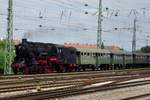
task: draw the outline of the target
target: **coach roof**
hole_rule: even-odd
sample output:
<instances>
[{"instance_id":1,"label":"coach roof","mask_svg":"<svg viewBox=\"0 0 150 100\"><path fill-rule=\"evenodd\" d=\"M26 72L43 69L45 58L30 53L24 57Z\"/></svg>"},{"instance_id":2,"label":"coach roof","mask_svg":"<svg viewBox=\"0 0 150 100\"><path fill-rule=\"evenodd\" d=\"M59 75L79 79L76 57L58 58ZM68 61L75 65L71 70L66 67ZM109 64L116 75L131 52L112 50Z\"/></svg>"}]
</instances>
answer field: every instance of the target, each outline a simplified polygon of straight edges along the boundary
<instances>
[{"instance_id":1,"label":"coach roof","mask_svg":"<svg viewBox=\"0 0 150 100\"><path fill-rule=\"evenodd\" d=\"M106 49L102 49L92 48L76 48L77 51L82 52L97 53L105 53L109 54L110 52L110 51Z\"/></svg>"}]
</instances>

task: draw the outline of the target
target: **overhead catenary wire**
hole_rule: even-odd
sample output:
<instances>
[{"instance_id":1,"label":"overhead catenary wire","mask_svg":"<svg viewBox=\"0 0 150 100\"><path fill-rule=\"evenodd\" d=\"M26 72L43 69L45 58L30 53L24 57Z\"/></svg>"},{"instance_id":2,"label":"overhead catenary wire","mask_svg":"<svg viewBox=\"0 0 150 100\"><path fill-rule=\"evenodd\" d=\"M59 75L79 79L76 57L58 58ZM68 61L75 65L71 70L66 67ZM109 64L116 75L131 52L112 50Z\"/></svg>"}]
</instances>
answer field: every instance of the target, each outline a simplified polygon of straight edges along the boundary
<instances>
[{"instance_id":1,"label":"overhead catenary wire","mask_svg":"<svg viewBox=\"0 0 150 100\"><path fill-rule=\"evenodd\" d=\"M75 19L75 16L77 16L77 14L75 15L74 13L80 13L78 12L82 13L87 10L89 9L93 9L92 6L91 8L89 3L86 10L85 7L82 7L80 6L81 7L76 7L76 5L81 5L83 4L83 5L84 6L84 4L85 3L81 1L65 0L61 0L55 1L53 0L53 2L47 3L42 3L40 4L44 6L47 5L51 5L49 4L57 6L59 8L60 6L59 14L59 18L55 18L50 16L46 16L48 15L46 14L43 19L40 20L47 22L46 21L59 20L55 22L58 23L60 18L60 11L64 11L65 9L69 9L68 12L68 13L70 12L72 13L70 18L74 20L79 22L80 23L87 24L87 26L91 26L91 27L95 24L91 23L93 24L88 24L88 22L87 22L83 20L84 21L80 21L77 19ZM34 6L28 6L27 3L24 5L22 6L26 6L28 7L24 7L22 8L32 9L30 10L35 10L37 12L37 16L33 15L35 16L23 15L19 15L16 13L15 17L21 19L21 20L25 20L27 21L28 19L30 23L34 22L38 23L39 21L38 14L41 9L41 5L39 8L36 8L36 6L35 7L34 9ZM117 20L117 18L114 18L116 13L119 13L119 17L120 17L124 16L120 13L128 12L128 15L132 9L119 9L119 12L118 10L117 12L118 9L114 9L113 16L112 14L111 18L106 19L104 16L103 19L108 20L109 20L111 24L111 22L115 22L116 21L118 23L123 23L126 21ZM149 17L147 15L147 11L149 11L149 7L145 7L136 9L137 10L141 10L141 14L144 8L146 8L145 10L145 14L143 11L143 15L145 15L145 17ZM33 5L37 5L35 2L31 1L30 4ZM47 8L47 9L48 12L45 13L51 13L49 12L51 12L51 9ZM66 22L64 20L62 23L63 26L63 23L67 23L68 19ZM111 8L109 8L109 11L111 15ZM53 16L57 13L54 14L53 13L49 14ZM91 30L90 28L85 31L89 31ZM72 6L72 8L70 4L74 4ZM46 24L42 22L41 22L41 24ZM95 11L97 11L97 8L95 7L96 8ZM94 17L98 15L96 15L92 18L96 18ZM91 29L94 30L95 30L95 28ZM47 0L45 1L49 1L51 0ZM105 9L105 8L106 7L102 8ZM72 22L68 22L70 23L72 23ZM61 1L63 2L58 2ZM69 18L69 13L68 16ZM47 26L49 25L48 23ZM18 0L14 0L16 1ZM90 17L92 17L91 15ZM71 2L72 1L74 2ZM29 2L28 3L29 5ZM20 7L21 9L21 6ZM88 18L88 15L87 16ZM142 23L142 20L141 21Z\"/></svg>"}]
</instances>

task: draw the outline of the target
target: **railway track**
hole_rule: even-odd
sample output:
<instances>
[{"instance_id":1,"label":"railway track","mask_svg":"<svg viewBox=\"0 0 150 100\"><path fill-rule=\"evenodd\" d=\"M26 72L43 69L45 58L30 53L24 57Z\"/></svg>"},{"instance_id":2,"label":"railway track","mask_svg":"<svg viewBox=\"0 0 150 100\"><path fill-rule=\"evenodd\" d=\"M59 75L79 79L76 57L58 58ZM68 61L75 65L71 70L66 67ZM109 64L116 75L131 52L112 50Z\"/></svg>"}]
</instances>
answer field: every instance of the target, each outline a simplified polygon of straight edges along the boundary
<instances>
[{"instance_id":1,"label":"railway track","mask_svg":"<svg viewBox=\"0 0 150 100\"><path fill-rule=\"evenodd\" d=\"M64 86L78 84L82 84L87 83L93 81L98 81L100 82L112 80L123 78L127 79L128 78L135 77L133 78L137 78L140 76L134 75L126 75L124 76L117 76L101 77L96 77L96 75L94 79L94 77L92 78L86 77L88 78L80 79L64 80L55 81L53 80L47 81L43 81L38 83L34 82L34 80L30 83L13 84L1 85L0 88L0 93L6 92L21 91L31 89L35 89L36 86L40 86L42 88L49 88L53 87ZM143 77L147 77L145 76L147 75L143 76Z\"/></svg>"},{"instance_id":2,"label":"railway track","mask_svg":"<svg viewBox=\"0 0 150 100\"><path fill-rule=\"evenodd\" d=\"M18 78L11 80L12 79L8 79L0 80L0 89L3 86L10 86L11 84L11 86L15 85L13 86L20 84L31 84L32 87L32 84L36 85L36 83L43 82L51 84L55 84L56 81L67 80L65 81L72 80L87 79L92 78L90 79L100 77L106 78L105 77L107 78L108 77L124 75L124 76L127 75L146 74L150 74L150 72L146 69L143 70L135 70L129 73L128 70L126 72L116 71L115 73L113 72L110 73L108 72L99 73L87 72L83 74L82 72L82 74L76 73L66 73L65 75L63 74L56 74L55 76L53 73L51 77L51 73L49 76L45 77L41 76L43 77L37 77L40 75L35 75L31 78L20 78L16 77Z\"/></svg>"},{"instance_id":3,"label":"railway track","mask_svg":"<svg viewBox=\"0 0 150 100\"><path fill-rule=\"evenodd\" d=\"M34 89L37 87L35 86L40 86L42 88L48 88L62 86L68 85L79 84L79 83L82 84L88 81L90 82L90 81L95 79L100 81L113 80L115 79L126 78L124 79L133 77L136 78L140 77L137 75L122 75L124 76L120 75L105 75L107 76L102 75L100 73L96 74L86 75L81 76L83 75L72 76L74 77L70 76L66 76L70 78L62 78L62 76L60 77L57 76L57 79L56 77L54 78L46 78L39 80L41 79L25 80L27 81L23 80L5 82L0 83L0 93L6 92L21 91L30 89ZM141 75L144 77L148 76L144 73L146 75Z\"/></svg>"},{"instance_id":4,"label":"railway track","mask_svg":"<svg viewBox=\"0 0 150 100\"><path fill-rule=\"evenodd\" d=\"M91 82L102 82L109 81L118 80L124 78L124 81L128 79L136 79L140 76L133 76L133 75L131 76L127 75L129 76L124 76L120 77L122 76L118 77L120 76L112 77L106 77L96 78L90 79L74 80L60 81L54 82L56 83L48 82L42 82L37 84L37 83L28 84L24 84L10 85L0 86L0 93L9 92L19 91L23 91L27 90L36 89L36 86L40 86L42 90L43 89L48 88L60 87L72 85L83 84ZM143 77L147 77L145 76L147 75L143 76ZM133 77L135 78L132 78Z\"/></svg>"},{"instance_id":5,"label":"railway track","mask_svg":"<svg viewBox=\"0 0 150 100\"><path fill-rule=\"evenodd\" d=\"M92 84L82 84L70 87L59 89L44 91L33 93L21 95L8 97L2 98L0 99L3 100L36 100L51 99L63 97L74 95L80 95L82 94L95 92L102 91L117 89L121 88L130 87L142 85L150 84L150 80L148 80L146 81L131 82L127 83L120 83L120 80L119 82L115 81L116 82L110 82L109 84L97 86L89 86Z\"/></svg>"},{"instance_id":6,"label":"railway track","mask_svg":"<svg viewBox=\"0 0 150 100\"><path fill-rule=\"evenodd\" d=\"M23 81L22 82L33 80L41 80L39 81L49 80L53 79L58 80L59 77L60 80L65 79L69 79L75 77L73 78L80 76L80 79L83 74L83 78L86 77L91 76L93 74L99 74L101 76L107 76L107 75L109 76L118 75L116 74L120 75L125 74L123 75L130 74L145 73L150 73L150 72L147 71L150 70L150 68L145 68L147 69L136 69L132 70L134 69L130 70L132 69L124 70L108 71L100 71L100 72L98 71L94 72L96 71L92 72L81 72L65 73L59 73L45 74L27 75L20 75L4 76L0 76L0 85L5 84L9 84L7 83L13 84L13 81L15 81L15 83Z\"/></svg>"},{"instance_id":7,"label":"railway track","mask_svg":"<svg viewBox=\"0 0 150 100\"><path fill-rule=\"evenodd\" d=\"M32 99L37 98L39 98L34 95L37 95L39 94L37 93L43 93L41 97L49 97L49 96L46 96L47 91L52 94L54 93L58 94L58 98L59 97L63 97L61 93L65 93L65 91L70 93L71 92L75 94L70 94L71 95L77 95L76 91L85 91L84 94L87 91L92 92L92 90L99 91L104 90L106 90L99 87L95 88L89 87L91 85L106 82L112 82L103 86L103 88L105 87L120 86L124 84L124 85L128 83L132 83L132 81L130 82L124 82L130 80L142 78L150 77L150 73L148 69L137 69L133 71L129 70L128 70L125 72L120 71L115 71L115 73L110 71L108 72L101 72L103 73L96 72L98 73L91 72L87 72L71 73L67 73L59 74L61 73L56 73L56 76L54 73L50 74L46 74L49 76L45 77L41 76L42 77L37 77L40 75L29 75L29 77L26 77L19 79L15 76L18 79L16 79L12 76L13 77L13 81L6 76L7 78L3 80L0 80L0 94L7 94L15 92L33 90L37 90L37 87L40 87L40 91L42 92L37 91L31 92L27 92L17 95L19 94L14 94L17 96L11 95L13 97L7 97L3 96L2 99L0 96L0 100L13 100L14 97L14 100L20 100L20 99L22 95L22 99L28 100L29 99L30 100L30 98L26 99L25 95L33 95L35 96L36 97L31 97ZM145 80L145 84L148 84L150 81L150 79L146 80ZM138 83L138 81L137 81L132 84ZM55 95L52 96L57 97L57 95L53 94ZM144 83L144 82L142 83L143 85ZM97 90L99 88L101 89ZM82 93L78 93L81 94L83 94ZM65 96L69 96L69 94L68 95ZM83 90L86 89L88 90ZM50 96L51 99L52 97Z\"/></svg>"},{"instance_id":8,"label":"railway track","mask_svg":"<svg viewBox=\"0 0 150 100\"><path fill-rule=\"evenodd\" d=\"M5 81L12 79L12 80L15 79L13 80L18 79L27 79L39 77L39 78L42 77L47 77L58 76L62 76L67 75L65 76L70 75L74 75L81 74L79 75L86 74L96 74L94 73L108 74L116 72L120 73L118 72L122 73L120 72L124 73L128 73L127 72L129 73L134 72L136 73L138 70L138 72L141 71L145 71L150 70L150 68L139 68L137 69L130 69L118 70L114 70L100 71L92 71L88 72L90 71L86 72L79 72L65 73L55 73L45 74L41 74L27 75L4 75L0 76L0 81L3 80L7 80Z\"/></svg>"}]
</instances>

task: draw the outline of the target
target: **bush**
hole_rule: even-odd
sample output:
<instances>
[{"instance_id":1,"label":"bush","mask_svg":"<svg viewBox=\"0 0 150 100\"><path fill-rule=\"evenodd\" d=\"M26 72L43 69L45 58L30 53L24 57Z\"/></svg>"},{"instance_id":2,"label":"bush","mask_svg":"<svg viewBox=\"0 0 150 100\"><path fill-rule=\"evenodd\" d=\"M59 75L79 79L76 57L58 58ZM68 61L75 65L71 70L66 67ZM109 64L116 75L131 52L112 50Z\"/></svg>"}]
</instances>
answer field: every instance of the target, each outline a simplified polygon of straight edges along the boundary
<instances>
[{"instance_id":1,"label":"bush","mask_svg":"<svg viewBox=\"0 0 150 100\"><path fill-rule=\"evenodd\" d=\"M146 53L150 53L150 46L146 46L141 48L141 52Z\"/></svg>"}]
</instances>

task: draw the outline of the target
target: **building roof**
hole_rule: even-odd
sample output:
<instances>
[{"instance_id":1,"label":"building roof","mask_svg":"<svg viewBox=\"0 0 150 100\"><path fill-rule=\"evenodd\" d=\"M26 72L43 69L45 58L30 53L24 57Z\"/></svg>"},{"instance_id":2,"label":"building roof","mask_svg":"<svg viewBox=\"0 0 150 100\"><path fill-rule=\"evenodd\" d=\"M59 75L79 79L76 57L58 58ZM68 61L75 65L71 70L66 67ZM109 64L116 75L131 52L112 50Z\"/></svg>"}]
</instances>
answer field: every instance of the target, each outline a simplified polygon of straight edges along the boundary
<instances>
[{"instance_id":1,"label":"building roof","mask_svg":"<svg viewBox=\"0 0 150 100\"><path fill-rule=\"evenodd\" d=\"M64 46L69 47L84 48L95 48L98 47L94 44L85 44L73 43L65 43Z\"/></svg>"}]
</instances>

